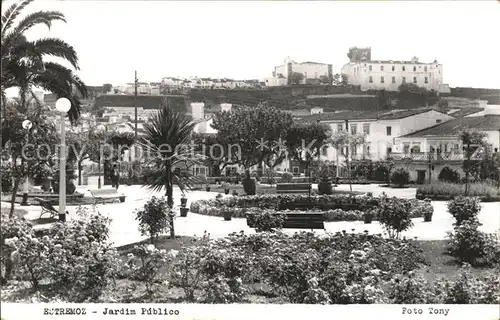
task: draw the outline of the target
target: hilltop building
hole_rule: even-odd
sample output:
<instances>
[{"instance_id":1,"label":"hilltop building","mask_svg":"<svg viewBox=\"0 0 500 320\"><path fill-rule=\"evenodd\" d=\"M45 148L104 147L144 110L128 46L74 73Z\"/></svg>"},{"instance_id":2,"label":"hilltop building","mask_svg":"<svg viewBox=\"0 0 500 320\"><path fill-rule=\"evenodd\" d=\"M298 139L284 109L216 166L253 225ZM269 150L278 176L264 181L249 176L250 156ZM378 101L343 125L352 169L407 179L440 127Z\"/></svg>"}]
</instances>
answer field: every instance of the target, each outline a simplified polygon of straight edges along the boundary
<instances>
[{"instance_id":1,"label":"hilltop building","mask_svg":"<svg viewBox=\"0 0 500 320\"><path fill-rule=\"evenodd\" d=\"M433 91L444 93L450 93L449 86L443 83L443 67L436 59L431 63L420 62L417 57L413 57L410 61L383 60L372 60L371 55L371 48L360 48L354 47L349 49L348 57L350 61L342 67L342 74L346 74L348 83L352 85L359 85L362 90L378 90L397 91L400 85L404 83L412 83L420 87Z\"/></svg>"},{"instance_id":2,"label":"hilltop building","mask_svg":"<svg viewBox=\"0 0 500 320\"><path fill-rule=\"evenodd\" d=\"M300 83L303 84L316 84L321 83L322 79L327 79L331 82L333 75L332 65L323 63L307 61L308 62L296 62L287 57L283 64L275 67L271 77L265 79L266 86L280 86L293 84L293 80L292 75L295 73L299 73L303 75L303 78Z\"/></svg>"}]
</instances>

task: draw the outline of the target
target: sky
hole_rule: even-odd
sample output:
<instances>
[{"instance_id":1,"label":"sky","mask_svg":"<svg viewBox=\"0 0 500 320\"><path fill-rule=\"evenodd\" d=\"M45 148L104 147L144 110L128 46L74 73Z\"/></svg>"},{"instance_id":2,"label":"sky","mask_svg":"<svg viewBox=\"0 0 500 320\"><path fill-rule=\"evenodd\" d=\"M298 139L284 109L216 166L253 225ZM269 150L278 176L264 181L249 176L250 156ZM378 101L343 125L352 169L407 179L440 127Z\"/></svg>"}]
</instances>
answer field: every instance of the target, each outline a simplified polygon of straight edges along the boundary
<instances>
[{"instance_id":1,"label":"sky","mask_svg":"<svg viewBox=\"0 0 500 320\"><path fill-rule=\"evenodd\" d=\"M274 66L281 64L287 56L296 61L315 61L333 64L334 73L340 72L342 65L348 62L347 53L351 46L371 47L373 60L409 60L415 56L422 62L432 62L435 58L443 65L444 81L452 86L500 88L500 43L498 36L500 29L500 4L499 0L481 1L410 1L406 2L372 1L233 1L168 1L38 0L26 8L27 13L38 10L57 10L66 15L67 23L58 22L49 30L45 27L34 28L27 34L30 39L52 36L60 38L71 44L79 53L80 67L78 73L87 85L120 84L133 81L137 69L139 81L160 81L162 77L171 76L225 77L236 79L261 79L271 76Z\"/></svg>"}]
</instances>

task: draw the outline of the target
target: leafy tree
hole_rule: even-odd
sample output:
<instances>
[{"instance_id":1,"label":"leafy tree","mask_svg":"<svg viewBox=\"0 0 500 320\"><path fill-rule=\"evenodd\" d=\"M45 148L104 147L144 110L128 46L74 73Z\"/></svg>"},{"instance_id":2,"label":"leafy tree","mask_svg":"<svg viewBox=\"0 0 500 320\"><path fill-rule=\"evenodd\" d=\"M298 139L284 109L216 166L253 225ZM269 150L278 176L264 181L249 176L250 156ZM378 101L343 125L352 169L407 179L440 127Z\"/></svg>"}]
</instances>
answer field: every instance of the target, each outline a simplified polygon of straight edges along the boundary
<instances>
[{"instance_id":1,"label":"leafy tree","mask_svg":"<svg viewBox=\"0 0 500 320\"><path fill-rule=\"evenodd\" d=\"M61 58L67 62L75 69L79 70L77 54L72 46L59 38L46 38L34 40L27 40L26 33L34 27L43 24L50 28L54 21L66 21L62 13L55 11L39 11L27 14L23 17L19 17L34 0L22 0L11 5L2 13L1 30L1 88L2 106L5 106L5 90L11 88L20 88L22 101L33 87L39 87L52 92L58 97L67 97L71 103L71 108L68 113L70 120L74 123L80 114L81 103L79 99L87 96L87 89L83 81L70 69L59 63L44 61L45 56Z\"/></svg>"},{"instance_id":2,"label":"leafy tree","mask_svg":"<svg viewBox=\"0 0 500 320\"><path fill-rule=\"evenodd\" d=\"M251 167L270 159L274 159L280 157L284 157L285 152L284 147L276 147L281 142L284 146L284 142L288 129L293 125L293 120L291 114L279 110L273 107L261 105L252 108L248 107L244 107L228 112L219 112L214 116L212 127L218 131L217 136L218 143L222 144L227 152L224 156L225 164L237 164L243 167L248 174Z\"/></svg>"},{"instance_id":3,"label":"leafy tree","mask_svg":"<svg viewBox=\"0 0 500 320\"><path fill-rule=\"evenodd\" d=\"M342 74L336 73L338 74L333 75L332 80L333 85L338 86L347 86L348 84L348 78L346 74Z\"/></svg>"},{"instance_id":4,"label":"leafy tree","mask_svg":"<svg viewBox=\"0 0 500 320\"><path fill-rule=\"evenodd\" d=\"M173 196L173 188L174 184L180 188L182 192L193 185L194 181L189 173L183 173L179 170L174 170L178 167L184 167L189 169L193 164L202 164L203 156L194 152L190 146L192 133L196 123L185 116L185 114L177 112L165 105L151 117L151 122L144 125L145 135L140 143L148 153L147 162L144 164L151 169L144 177L146 186L155 191L160 191L165 187L168 207L172 208L174 203ZM170 235L173 239L174 235L174 227L172 219Z\"/></svg>"},{"instance_id":5,"label":"leafy tree","mask_svg":"<svg viewBox=\"0 0 500 320\"><path fill-rule=\"evenodd\" d=\"M465 185L465 195L467 195L469 190L470 178L471 175L477 175L478 170L479 166L479 161L471 158L478 148L482 148L486 146L486 142L485 140L486 134L473 129L465 129L460 132L459 136L462 143L464 149L464 153L463 170L465 173L466 184Z\"/></svg>"},{"instance_id":6,"label":"leafy tree","mask_svg":"<svg viewBox=\"0 0 500 320\"><path fill-rule=\"evenodd\" d=\"M36 102L26 101L22 99L16 99L6 104L2 121L2 142L4 149L10 157L11 172L14 179L11 202L10 217L13 215L16 195L21 181L32 176L47 164L51 165L53 162L52 155L52 150L48 150L45 146L54 146L58 145L59 141L56 129L43 112L45 109ZM22 127L22 122L29 119L32 123L32 127L29 131Z\"/></svg>"},{"instance_id":7,"label":"leafy tree","mask_svg":"<svg viewBox=\"0 0 500 320\"><path fill-rule=\"evenodd\" d=\"M330 126L319 123L295 123L288 132L286 139L286 143L289 153L294 160L305 166L310 178L311 164L320 154L321 148L327 143L329 138L330 138L331 132Z\"/></svg>"},{"instance_id":8,"label":"leafy tree","mask_svg":"<svg viewBox=\"0 0 500 320\"><path fill-rule=\"evenodd\" d=\"M297 85L301 83L304 79L304 74L296 72L294 72L289 76L289 80L291 84L293 84Z\"/></svg>"},{"instance_id":9,"label":"leafy tree","mask_svg":"<svg viewBox=\"0 0 500 320\"><path fill-rule=\"evenodd\" d=\"M203 134L194 132L192 137L193 143L195 146L195 151L199 152L205 156L204 161L203 159L204 164L210 168L213 176L221 176L221 173L228 163L229 162L227 158L228 154L227 145L225 145L219 141L219 135L215 134Z\"/></svg>"}]
</instances>

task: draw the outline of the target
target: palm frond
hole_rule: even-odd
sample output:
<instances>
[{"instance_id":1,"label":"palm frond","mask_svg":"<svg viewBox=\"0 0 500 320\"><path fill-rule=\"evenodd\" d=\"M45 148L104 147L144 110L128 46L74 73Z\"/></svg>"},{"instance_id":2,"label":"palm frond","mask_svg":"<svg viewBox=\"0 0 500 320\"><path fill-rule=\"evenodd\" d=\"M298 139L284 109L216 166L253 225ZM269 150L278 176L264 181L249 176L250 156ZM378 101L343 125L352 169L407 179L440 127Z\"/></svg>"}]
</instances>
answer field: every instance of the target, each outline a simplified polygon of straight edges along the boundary
<instances>
[{"instance_id":1,"label":"palm frond","mask_svg":"<svg viewBox=\"0 0 500 320\"><path fill-rule=\"evenodd\" d=\"M19 15L24 8L32 2L35 0L23 0L23 1L13 4L8 8L2 16L2 24L1 31L2 39L4 34L11 26L12 26L15 20Z\"/></svg>"},{"instance_id":2,"label":"palm frond","mask_svg":"<svg viewBox=\"0 0 500 320\"><path fill-rule=\"evenodd\" d=\"M66 22L65 16L61 12L55 11L39 11L28 14L17 24L18 25L9 32L21 34L25 32L34 26L40 24L44 24L50 29L53 21L59 21Z\"/></svg>"},{"instance_id":3,"label":"palm frond","mask_svg":"<svg viewBox=\"0 0 500 320\"><path fill-rule=\"evenodd\" d=\"M79 69L78 63L78 59L77 54L73 47L64 41L56 38L44 38L34 41L27 41L16 46L13 51L13 54L21 55L28 58L36 58L41 60L43 56L50 56L62 58L68 61L75 69Z\"/></svg>"}]
</instances>

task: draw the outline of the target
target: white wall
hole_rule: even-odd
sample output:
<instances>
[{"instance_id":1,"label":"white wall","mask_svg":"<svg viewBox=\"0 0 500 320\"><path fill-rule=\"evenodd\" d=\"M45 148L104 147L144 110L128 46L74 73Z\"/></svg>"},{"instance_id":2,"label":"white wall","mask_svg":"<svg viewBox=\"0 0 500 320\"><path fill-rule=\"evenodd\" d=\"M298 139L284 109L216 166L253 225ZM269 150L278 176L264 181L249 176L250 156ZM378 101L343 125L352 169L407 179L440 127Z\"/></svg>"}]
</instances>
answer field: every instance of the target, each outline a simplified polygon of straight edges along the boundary
<instances>
[{"instance_id":1,"label":"white wall","mask_svg":"<svg viewBox=\"0 0 500 320\"><path fill-rule=\"evenodd\" d=\"M366 62L353 63L351 62L343 66L342 73L347 75L349 84L360 85L362 90L378 89L376 90L384 89L390 91L397 91L399 86L403 83L404 76L406 83L413 83L413 77L417 78L417 86L432 90L438 91L442 88L443 82L443 69L441 64L432 63L426 64L411 64ZM374 81L370 84L370 75ZM381 77L384 77L384 83L381 82ZM427 77L428 83L425 83L425 77ZM403 65L405 69L403 72ZM370 65L372 69L370 71ZM392 69L394 66L394 72ZM414 66L416 69L414 72Z\"/></svg>"}]
</instances>

